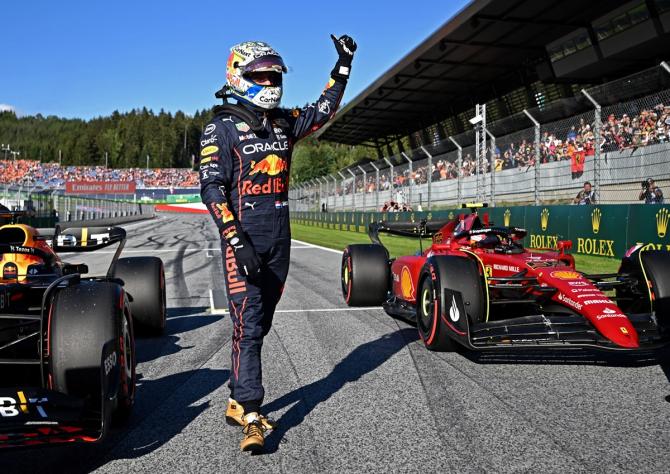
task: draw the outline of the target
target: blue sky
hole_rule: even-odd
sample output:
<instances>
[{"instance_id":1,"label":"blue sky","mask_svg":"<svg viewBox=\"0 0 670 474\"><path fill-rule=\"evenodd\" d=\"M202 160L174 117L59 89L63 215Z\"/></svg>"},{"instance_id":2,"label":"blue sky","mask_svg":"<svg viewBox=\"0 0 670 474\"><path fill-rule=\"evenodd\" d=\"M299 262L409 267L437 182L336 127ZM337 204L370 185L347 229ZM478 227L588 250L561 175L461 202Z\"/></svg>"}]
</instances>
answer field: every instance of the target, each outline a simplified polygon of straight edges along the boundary
<instances>
[{"instance_id":1,"label":"blue sky","mask_svg":"<svg viewBox=\"0 0 670 474\"><path fill-rule=\"evenodd\" d=\"M0 103L14 107L22 114L38 114L88 118L144 106L156 110L182 110L190 114L218 102L212 95L225 81L225 64L231 44L247 40L266 40L281 53L290 70L285 82L284 106L300 105L314 100L321 90L336 59L329 33L352 35L359 45L345 102L350 100L463 7L467 1L423 0L419 2L359 1L303 2L179 1L175 0L61 1L0 1Z\"/></svg>"}]
</instances>

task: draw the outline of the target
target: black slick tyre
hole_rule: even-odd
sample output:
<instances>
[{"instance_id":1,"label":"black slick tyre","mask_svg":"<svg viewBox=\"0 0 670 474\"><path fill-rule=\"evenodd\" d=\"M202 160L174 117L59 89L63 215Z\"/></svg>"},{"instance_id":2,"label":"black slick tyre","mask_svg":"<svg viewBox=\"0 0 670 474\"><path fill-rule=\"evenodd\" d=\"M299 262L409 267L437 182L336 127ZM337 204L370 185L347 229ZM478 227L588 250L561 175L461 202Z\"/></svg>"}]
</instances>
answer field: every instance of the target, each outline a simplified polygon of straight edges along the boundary
<instances>
[{"instance_id":1,"label":"black slick tyre","mask_svg":"<svg viewBox=\"0 0 670 474\"><path fill-rule=\"evenodd\" d=\"M87 409L101 416L103 438L111 421L117 417L126 418L130 413L134 404L136 380L135 369L135 351L132 322L124 290L116 283L85 281L58 291L54 297L48 323L49 386L55 390L85 400Z\"/></svg>"},{"instance_id":2,"label":"black slick tyre","mask_svg":"<svg viewBox=\"0 0 670 474\"><path fill-rule=\"evenodd\" d=\"M343 253L341 268L341 286L344 299L348 306L377 306L384 302L387 298L389 287L389 256L385 247L375 244L354 244L346 247Z\"/></svg>"},{"instance_id":3,"label":"black slick tyre","mask_svg":"<svg viewBox=\"0 0 670 474\"><path fill-rule=\"evenodd\" d=\"M451 307L443 301L445 288L460 293L466 310L467 316L470 325L485 321L488 302L483 280L478 263L468 257L443 256L428 258L421 274L417 304L417 327L421 338L428 349L435 351L452 351L460 349L461 345L454 340L456 331L461 331L460 336L467 337L462 324L458 324L454 321L450 322L446 316L446 307Z\"/></svg>"},{"instance_id":4,"label":"black slick tyre","mask_svg":"<svg viewBox=\"0 0 670 474\"><path fill-rule=\"evenodd\" d=\"M164 334L166 325L166 293L164 267L162 260L156 257L128 257L119 259L114 270L114 276L122 280L124 288L130 296L130 305L132 317L137 333L142 335L159 336Z\"/></svg>"}]
</instances>

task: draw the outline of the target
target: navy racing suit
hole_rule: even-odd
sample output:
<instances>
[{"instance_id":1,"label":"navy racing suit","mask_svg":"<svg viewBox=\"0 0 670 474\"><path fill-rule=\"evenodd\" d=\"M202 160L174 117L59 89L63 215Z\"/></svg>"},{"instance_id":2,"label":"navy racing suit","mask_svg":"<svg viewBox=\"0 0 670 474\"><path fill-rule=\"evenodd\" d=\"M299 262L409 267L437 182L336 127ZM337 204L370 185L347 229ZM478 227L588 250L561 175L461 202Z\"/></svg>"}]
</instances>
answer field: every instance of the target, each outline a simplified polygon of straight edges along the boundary
<instances>
[{"instance_id":1,"label":"navy racing suit","mask_svg":"<svg viewBox=\"0 0 670 474\"><path fill-rule=\"evenodd\" d=\"M230 313L234 326L233 330L230 387L231 397L243 406L246 412L258 411L264 396L261 365L261 350L263 339L270 329L276 305L279 301L289 268L290 248L290 230L288 200L288 184L292 150L296 142L320 128L333 116L344 93L346 78L331 79L317 101L301 109L274 109L263 112L246 109L246 113L252 113L258 121L254 124L242 119L239 114L231 113L232 107L245 107L241 104L221 106L213 119L205 128L202 136L199 169L202 201L207 207L220 232L226 287ZM226 236L242 228L261 260L261 270L257 276L249 279L238 271L235 256Z\"/></svg>"}]
</instances>

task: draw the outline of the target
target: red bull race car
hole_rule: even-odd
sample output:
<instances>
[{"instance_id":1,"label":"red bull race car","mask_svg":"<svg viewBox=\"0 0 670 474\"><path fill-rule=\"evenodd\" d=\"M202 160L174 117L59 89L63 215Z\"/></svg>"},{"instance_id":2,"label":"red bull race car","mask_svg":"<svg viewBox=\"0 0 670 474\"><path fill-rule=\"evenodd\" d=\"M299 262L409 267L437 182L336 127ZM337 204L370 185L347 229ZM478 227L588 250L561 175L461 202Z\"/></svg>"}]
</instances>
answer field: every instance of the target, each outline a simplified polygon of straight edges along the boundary
<instances>
[{"instance_id":1,"label":"red bull race car","mask_svg":"<svg viewBox=\"0 0 670 474\"><path fill-rule=\"evenodd\" d=\"M135 397L135 330L161 335L165 327L166 307L163 261L155 257L119 258L127 236L123 228L115 227L98 227L61 229L37 229L27 225L11 223L0 227L0 447L24 446L74 442L96 442L104 437L113 421L122 421L130 415ZM62 261L58 253L94 251L118 243L107 273L101 276L85 276L89 270L85 264L73 264ZM14 212L0 217L15 221L21 214Z\"/></svg>"},{"instance_id":2,"label":"red bull race car","mask_svg":"<svg viewBox=\"0 0 670 474\"><path fill-rule=\"evenodd\" d=\"M476 350L531 347L586 347L614 350L658 349L670 343L670 252L633 247L623 258L618 272L610 274L588 274L575 269L574 257L565 252L571 248L571 241L559 241L556 249L526 249L521 243L527 231L521 228L496 226L474 208L446 222L379 222L370 224L369 233L372 243L350 245L344 250L341 269L342 295L349 306L382 305L388 314L414 321L425 346L430 350L451 351L461 347ZM432 245L417 254L392 259L378 237L380 233L432 240Z\"/></svg>"}]
</instances>

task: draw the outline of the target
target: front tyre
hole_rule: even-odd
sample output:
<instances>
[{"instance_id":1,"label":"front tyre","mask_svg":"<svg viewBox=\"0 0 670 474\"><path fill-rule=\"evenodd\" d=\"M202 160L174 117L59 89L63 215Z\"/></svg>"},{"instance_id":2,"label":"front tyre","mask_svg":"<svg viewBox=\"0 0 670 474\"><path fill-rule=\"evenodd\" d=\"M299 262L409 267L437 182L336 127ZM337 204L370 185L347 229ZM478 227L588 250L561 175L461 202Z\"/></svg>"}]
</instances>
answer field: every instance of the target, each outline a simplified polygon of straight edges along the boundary
<instances>
[{"instance_id":1,"label":"front tyre","mask_svg":"<svg viewBox=\"0 0 670 474\"><path fill-rule=\"evenodd\" d=\"M451 352L457 349L456 342L450 337L445 324L441 319L442 311L439 280L433 271L434 280L429 272L423 278L420 286L419 297L417 303L417 328L426 348L432 351Z\"/></svg>"}]
</instances>

